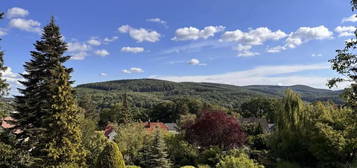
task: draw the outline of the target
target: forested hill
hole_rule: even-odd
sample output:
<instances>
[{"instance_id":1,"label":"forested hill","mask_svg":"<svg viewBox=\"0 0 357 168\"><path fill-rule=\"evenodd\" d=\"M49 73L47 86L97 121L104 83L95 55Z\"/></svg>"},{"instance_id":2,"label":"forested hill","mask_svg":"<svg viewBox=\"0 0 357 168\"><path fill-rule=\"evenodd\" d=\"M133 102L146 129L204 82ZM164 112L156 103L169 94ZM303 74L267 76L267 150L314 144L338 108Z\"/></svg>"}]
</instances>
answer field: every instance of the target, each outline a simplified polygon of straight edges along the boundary
<instances>
[{"instance_id":1,"label":"forested hill","mask_svg":"<svg viewBox=\"0 0 357 168\"><path fill-rule=\"evenodd\" d=\"M206 102L227 107L231 107L238 106L251 98L262 96L280 98L288 87L300 94L305 101L312 102L320 100L324 101L331 100L336 103L340 103L342 102L339 96L343 91L335 91L324 89L318 89L303 85L285 86L256 85L248 86L236 86L223 84L209 83L203 83L183 82L179 83L161 80L149 79L135 79L133 80L120 80L83 84L76 87L78 95L89 94L94 95L111 102L120 100L120 95L126 93L140 101L144 101L147 103L154 101L151 103L159 102L163 100L169 100L174 98L187 96L200 99Z\"/></svg>"}]
</instances>

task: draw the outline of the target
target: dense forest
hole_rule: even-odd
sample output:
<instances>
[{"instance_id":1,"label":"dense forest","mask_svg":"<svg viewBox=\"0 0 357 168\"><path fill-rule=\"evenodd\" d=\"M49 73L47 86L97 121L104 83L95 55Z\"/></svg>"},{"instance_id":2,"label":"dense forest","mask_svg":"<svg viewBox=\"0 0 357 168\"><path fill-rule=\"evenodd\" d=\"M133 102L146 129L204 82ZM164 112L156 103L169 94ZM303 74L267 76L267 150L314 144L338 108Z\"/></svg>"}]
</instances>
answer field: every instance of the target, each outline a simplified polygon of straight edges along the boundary
<instances>
[{"instance_id":1,"label":"dense forest","mask_svg":"<svg viewBox=\"0 0 357 168\"><path fill-rule=\"evenodd\" d=\"M346 81L351 84L341 92L314 88L299 85L287 87L277 86L249 86L241 87L221 84L205 83L178 83L151 79L123 80L84 84L74 88L71 76L73 69L64 65L71 57L64 55L67 50L67 45L53 16L50 21L43 29L42 36L34 45L35 49L30 53L31 59L24 63L25 72L21 75L24 79L20 83L24 86L19 89L20 95L15 96L13 100L5 99L9 86L2 73L0 73L0 94L2 98L0 105L1 126L0 135L0 168L11 168L357 168L357 56L355 52L357 40L347 41L345 47L337 52L336 57L330 60L332 69L344 77L331 79L327 84L330 88ZM3 73L7 68L3 59L4 52L0 51L0 69ZM357 1L351 1L353 11L357 6ZM171 133L168 125L176 125ZM4 16L0 12L0 19Z\"/></svg>"}]
</instances>

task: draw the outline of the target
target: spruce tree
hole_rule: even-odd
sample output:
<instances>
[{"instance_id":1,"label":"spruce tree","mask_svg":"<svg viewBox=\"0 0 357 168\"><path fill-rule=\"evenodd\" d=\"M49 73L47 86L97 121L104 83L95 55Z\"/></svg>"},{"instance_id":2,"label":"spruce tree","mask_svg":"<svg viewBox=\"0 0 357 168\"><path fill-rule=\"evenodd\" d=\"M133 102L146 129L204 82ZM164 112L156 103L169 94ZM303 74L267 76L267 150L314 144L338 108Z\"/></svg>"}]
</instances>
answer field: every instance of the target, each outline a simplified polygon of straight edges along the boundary
<instances>
[{"instance_id":1,"label":"spruce tree","mask_svg":"<svg viewBox=\"0 0 357 168\"><path fill-rule=\"evenodd\" d=\"M8 68L4 65L4 61L3 57L4 55L3 51L0 50L0 96L3 96L7 94L8 92L8 86L9 86L5 79L3 79L3 75L4 71L8 70L6 69ZM2 19L4 14L5 13L0 13L0 19ZM0 40L1 42L1 38Z\"/></svg>"},{"instance_id":2,"label":"spruce tree","mask_svg":"<svg viewBox=\"0 0 357 168\"><path fill-rule=\"evenodd\" d=\"M171 166L170 160L168 158L167 150L166 145L162 137L162 133L157 129L155 132L154 138L152 144L151 150L150 161L149 160L150 166L148 167L155 168L170 168Z\"/></svg>"},{"instance_id":3,"label":"spruce tree","mask_svg":"<svg viewBox=\"0 0 357 168\"><path fill-rule=\"evenodd\" d=\"M26 72L22 75L25 80L20 82L24 85L24 89L19 89L21 95L16 97L16 108L18 113L13 114L13 118L16 120L14 130L20 129L21 133L17 134L18 145L25 150L31 150L31 154L36 160L34 167L83 167L86 153L82 146L81 137L81 133L79 124L80 112L74 96L74 91L71 85L74 81L70 81L72 69L66 68L63 64L71 57L62 55L67 49L67 45L63 39L53 17L50 23L44 27L41 40L37 41L35 45L36 51L31 52L32 59L24 65Z\"/></svg>"}]
</instances>

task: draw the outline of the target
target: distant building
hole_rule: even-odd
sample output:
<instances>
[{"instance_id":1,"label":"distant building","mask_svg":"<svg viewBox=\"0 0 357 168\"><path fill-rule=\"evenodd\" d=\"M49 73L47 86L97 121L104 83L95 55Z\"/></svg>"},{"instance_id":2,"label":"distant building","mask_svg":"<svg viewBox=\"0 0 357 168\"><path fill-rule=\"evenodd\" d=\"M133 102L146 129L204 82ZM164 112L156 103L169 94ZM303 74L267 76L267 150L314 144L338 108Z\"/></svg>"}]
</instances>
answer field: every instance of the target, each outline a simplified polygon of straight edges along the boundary
<instances>
[{"instance_id":1,"label":"distant building","mask_svg":"<svg viewBox=\"0 0 357 168\"><path fill-rule=\"evenodd\" d=\"M2 118L0 121L1 126L0 128L0 132L4 130L5 129L9 129L14 127L14 125L10 124L9 121L13 121L15 120L11 117L4 117L6 118ZM21 133L21 130L16 130L14 133L16 134Z\"/></svg>"},{"instance_id":2,"label":"distant building","mask_svg":"<svg viewBox=\"0 0 357 168\"><path fill-rule=\"evenodd\" d=\"M113 126L109 125L107 125L104 131L104 135L110 140L114 140L114 139L117 134Z\"/></svg>"},{"instance_id":3,"label":"distant building","mask_svg":"<svg viewBox=\"0 0 357 168\"><path fill-rule=\"evenodd\" d=\"M177 134L178 132L178 128L176 123L166 123L164 124L168 127L168 131L171 133Z\"/></svg>"},{"instance_id":4,"label":"distant building","mask_svg":"<svg viewBox=\"0 0 357 168\"><path fill-rule=\"evenodd\" d=\"M155 130L156 129L160 129L164 131L169 131L169 127L163 123L161 122L144 122L143 124L146 131L151 132Z\"/></svg>"},{"instance_id":5,"label":"distant building","mask_svg":"<svg viewBox=\"0 0 357 168\"><path fill-rule=\"evenodd\" d=\"M151 132L156 129L161 129L161 130L176 134L177 132L178 134L178 130L177 125L176 123L170 123L154 122L144 122L143 124L146 131Z\"/></svg>"}]
</instances>

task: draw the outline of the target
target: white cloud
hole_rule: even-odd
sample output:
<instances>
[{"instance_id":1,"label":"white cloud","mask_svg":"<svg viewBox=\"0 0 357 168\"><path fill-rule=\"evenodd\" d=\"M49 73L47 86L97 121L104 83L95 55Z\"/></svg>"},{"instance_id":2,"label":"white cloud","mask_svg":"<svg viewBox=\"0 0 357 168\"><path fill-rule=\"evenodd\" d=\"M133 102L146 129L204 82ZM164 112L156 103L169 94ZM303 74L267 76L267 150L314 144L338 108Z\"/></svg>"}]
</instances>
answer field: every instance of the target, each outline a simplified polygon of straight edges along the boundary
<instances>
[{"instance_id":1,"label":"white cloud","mask_svg":"<svg viewBox=\"0 0 357 168\"><path fill-rule=\"evenodd\" d=\"M320 53L316 53L315 55L315 53L310 56L315 57L319 57L324 56Z\"/></svg>"},{"instance_id":2,"label":"white cloud","mask_svg":"<svg viewBox=\"0 0 357 168\"><path fill-rule=\"evenodd\" d=\"M95 54L103 57L109 55L110 54L107 50L103 49L101 50L97 50L96 49Z\"/></svg>"},{"instance_id":3,"label":"white cloud","mask_svg":"<svg viewBox=\"0 0 357 168\"><path fill-rule=\"evenodd\" d=\"M68 45L68 49L67 51L72 55L71 58L71 59L76 60L81 60L85 59L86 56L88 56L88 52L91 48L90 46L84 43L76 42L69 42Z\"/></svg>"},{"instance_id":4,"label":"white cloud","mask_svg":"<svg viewBox=\"0 0 357 168\"><path fill-rule=\"evenodd\" d=\"M108 43L116 41L118 38L117 36L114 36L110 38L108 37L104 38L103 42L104 40L104 43L108 44Z\"/></svg>"},{"instance_id":5,"label":"white cloud","mask_svg":"<svg viewBox=\"0 0 357 168\"><path fill-rule=\"evenodd\" d=\"M73 55L71 57L72 60L84 60L86 56L87 58L88 54L87 52L79 52L77 53L73 53Z\"/></svg>"},{"instance_id":6,"label":"white cloud","mask_svg":"<svg viewBox=\"0 0 357 168\"><path fill-rule=\"evenodd\" d=\"M175 37L172 38L172 40L181 41L187 40L191 40L206 39L210 37L212 37L217 33L222 31L226 28L223 26L208 26L200 30L198 28L192 27L188 27L180 28L176 30Z\"/></svg>"},{"instance_id":7,"label":"white cloud","mask_svg":"<svg viewBox=\"0 0 357 168\"><path fill-rule=\"evenodd\" d=\"M29 13L28 11L22 8L17 7L13 7L15 8L8 9L6 13L6 16L9 18L20 17L24 17L28 15Z\"/></svg>"},{"instance_id":8,"label":"white cloud","mask_svg":"<svg viewBox=\"0 0 357 168\"><path fill-rule=\"evenodd\" d=\"M182 46L177 46L162 50L159 54L165 55L166 54L178 53L185 52L192 52L199 51L203 48L214 48L231 47L232 45L233 44L225 43L221 43L215 40L207 40L203 41L196 41L188 44L180 45Z\"/></svg>"},{"instance_id":9,"label":"white cloud","mask_svg":"<svg viewBox=\"0 0 357 168\"><path fill-rule=\"evenodd\" d=\"M129 69L125 69L121 71L124 73L130 74L135 73L143 73L144 72L143 69L135 67L133 67Z\"/></svg>"},{"instance_id":10,"label":"white cloud","mask_svg":"<svg viewBox=\"0 0 357 168\"><path fill-rule=\"evenodd\" d=\"M238 56L243 57L255 56L261 54L257 52L249 51L251 50L253 46L263 45L266 41L272 40L275 41L287 37L286 33L280 30L275 31L275 32L266 27L260 27L258 28L249 30L248 32L242 32L242 31L238 29L234 31L226 31L222 36L220 40L222 42L235 42L239 43L237 47L233 49L238 51Z\"/></svg>"},{"instance_id":11,"label":"white cloud","mask_svg":"<svg viewBox=\"0 0 357 168\"><path fill-rule=\"evenodd\" d=\"M16 28L22 30L31 32L35 32L40 33L41 31L40 25L41 25L38 21L32 20L28 20L20 18L14 18L16 19L11 19L9 23L10 27Z\"/></svg>"},{"instance_id":12,"label":"white cloud","mask_svg":"<svg viewBox=\"0 0 357 168\"><path fill-rule=\"evenodd\" d=\"M229 42L237 42L242 44L243 45L251 45L253 46L258 45L262 45L265 41L270 40L279 40L288 36L287 35L286 33L280 30L278 30L274 32L269 29L270 28L264 27L258 27L260 28L253 29L247 32L242 32L242 31L238 29L234 31L226 31L222 36L220 41Z\"/></svg>"},{"instance_id":13,"label":"white cloud","mask_svg":"<svg viewBox=\"0 0 357 168\"><path fill-rule=\"evenodd\" d=\"M140 47L122 47L121 50L123 52L135 53L139 53L144 52L144 48Z\"/></svg>"},{"instance_id":14,"label":"white cloud","mask_svg":"<svg viewBox=\"0 0 357 168\"><path fill-rule=\"evenodd\" d=\"M98 75L105 77L103 76L108 76L108 74L103 72Z\"/></svg>"},{"instance_id":15,"label":"white cloud","mask_svg":"<svg viewBox=\"0 0 357 168\"><path fill-rule=\"evenodd\" d=\"M100 46L101 44L102 43L98 40L93 38L93 39L88 40L87 43L90 45L96 46Z\"/></svg>"},{"instance_id":16,"label":"white cloud","mask_svg":"<svg viewBox=\"0 0 357 168\"><path fill-rule=\"evenodd\" d=\"M295 48L300 45L309 41L314 40L318 40L331 39L333 35L333 32L329 31L329 29L322 25L321 26L315 27L301 27L295 32L291 33L287 39L286 38L287 47L291 48Z\"/></svg>"},{"instance_id":17,"label":"white cloud","mask_svg":"<svg viewBox=\"0 0 357 168\"><path fill-rule=\"evenodd\" d=\"M339 33L339 37L343 37L352 36L356 35L353 33L356 31L356 27L354 26L339 26L335 28L335 32Z\"/></svg>"},{"instance_id":18,"label":"white cloud","mask_svg":"<svg viewBox=\"0 0 357 168\"><path fill-rule=\"evenodd\" d=\"M1 29L0 27L0 37L3 36L4 36L8 33L4 30L6 29Z\"/></svg>"},{"instance_id":19,"label":"white cloud","mask_svg":"<svg viewBox=\"0 0 357 168\"><path fill-rule=\"evenodd\" d=\"M286 50L286 47L284 46L274 46L276 47L268 48L267 51L269 53L278 53L284 50Z\"/></svg>"},{"instance_id":20,"label":"white cloud","mask_svg":"<svg viewBox=\"0 0 357 168\"><path fill-rule=\"evenodd\" d=\"M241 57L248 57L260 55L260 53L247 50L243 51L242 51L238 53L238 56Z\"/></svg>"},{"instance_id":21,"label":"white cloud","mask_svg":"<svg viewBox=\"0 0 357 168\"><path fill-rule=\"evenodd\" d=\"M86 44L78 42L69 42L68 45L68 52L75 52L86 51L90 50L90 46L89 46Z\"/></svg>"},{"instance_id":22,"label":"white cloud","mask_svg":"<svg viewBox=\"0 0 357 168\"><path fill-rule=\"evenodd\" d=\"M347 22L357 22L357 14L353 14L352 16L343 18L342 21L342 23Z\"/></svg>"},{"instance_id":23,"label":"white cloud","mask_svg":"<svg viewBox=\"0 0 357 168\"><path fill-rule=\"evenodd\" d=\"M155 42L159 41L161 36L158 32L151 30L149 30L142 28L137 29L132 27L128 25L123 25L118 28L118 31L122 33L129 33L129 36L134 39L138 42L142 42L146 41L151 42Z\"/></svg>"},{"instance_id":24,"label":"white cloud","mask_svg":"<svg viewBox=\"0 0 357 168\"><path fill-rule=\"evenodd\" d=\"M8 67L7 70L2 72L3 77L9 85L10 89L9 94L12 95L17 95L19 94L17 88L18 88L22 86L19 82L19 81L23 80L22 76L21 76L18 74L14 72L13 72L11 67Z\"/></svg>"},{"instance_id":25,"label":"white cloud","mask_svg":"<svg viewBox=\"0 0 357 168\"><path fill-rule=\"evenodd\" d=\"M195 65L199 65L200 63L201 62L197 59L194 58L192 59L189 61L188 60L188 64Z\"/></svg>"},{"instance_id":26,"label":"white cloud","mask_svg":"<svg viewBox=\"0 0 357 168\"><path fill-rule=\"evenodd\" d=\"M321 76L307 76L290 74L292 73L308 71L321 70L329 69L330 68L329 64L323 63L318 64L302 65L289 65L267 66L261 66L246 70L239 71L226 73L222 74L209 75L197 76L157 76L154 78L160 79L178 82L205 82L220 83L236 85L242 86L249 85L275 85L279 84L284 85L292 85L301 84L308 85L313 87L322 88L326 88L326 83L329 77Z\"/></svg>"},{"instance_id":27,"label":"white cloud","mask_svg":"<svg viewBox=\"0 0 357 168\"><path fill-rule=\"evenodd\" d=\"M149 22L158 23L164 25L166 27L167 26L167 22L159 18L150 18L145 21Z\"/></svg>"}]
</instances>

